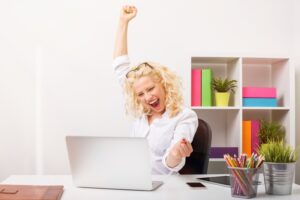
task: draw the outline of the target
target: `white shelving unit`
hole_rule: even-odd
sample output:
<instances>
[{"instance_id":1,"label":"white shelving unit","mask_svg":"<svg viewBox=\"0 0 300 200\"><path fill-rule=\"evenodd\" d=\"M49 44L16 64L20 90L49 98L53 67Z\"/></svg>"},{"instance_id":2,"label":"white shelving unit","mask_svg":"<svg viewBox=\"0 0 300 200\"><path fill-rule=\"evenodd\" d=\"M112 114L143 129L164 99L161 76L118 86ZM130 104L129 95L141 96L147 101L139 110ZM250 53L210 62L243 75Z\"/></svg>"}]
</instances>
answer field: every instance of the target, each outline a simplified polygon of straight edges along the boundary
<instances>
[{"instance_id":1,"label":"white shelving unit","mask_svg":"<svg viewBox=\"0 0 300 200\"><path fill-rule=\"evenodd\" d=\"M242 120L264 119L270 121L276 121L282 124L286 131L286 141L293 147L295 147L295 105L294 107L295 90L294 69L289 58L261 58L239 57L191 57L191 63L192 68L211 68L213 72L213 77L220 77L238 80L238 86L235 93L231 95L230 102L228 107L203 107L199 106L191 108L197 113L199 118L202 118L210 124L212 131L212 147L222 146L227 147L238 146L240 154L242 150ZM243 107L242 102L242 86L267 87L275 87L277 90L277 97L278 107ZM214 158L209 161L217 161L224 160Z\"/></svg>"}]
</instances>

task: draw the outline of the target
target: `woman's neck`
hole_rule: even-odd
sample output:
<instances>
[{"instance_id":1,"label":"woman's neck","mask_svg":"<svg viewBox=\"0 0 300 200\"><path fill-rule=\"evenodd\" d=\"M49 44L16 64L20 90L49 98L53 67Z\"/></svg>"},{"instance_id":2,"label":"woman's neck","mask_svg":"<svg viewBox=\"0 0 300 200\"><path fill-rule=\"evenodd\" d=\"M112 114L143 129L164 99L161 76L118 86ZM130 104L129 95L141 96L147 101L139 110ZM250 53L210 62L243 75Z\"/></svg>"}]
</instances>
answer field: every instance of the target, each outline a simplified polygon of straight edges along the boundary
<instances>
[{"instance_id":1,"label":"woman's neck","mask_svg":"<svg viewBox=\"0 0 300 200\"><path fill-rule=\"evenodd\" d=\"M152 113L152 114L147 116L149 126L151 123L152 125L152 123L155 119L159 119L163 117L161 116L165 113L164 112L162 113Z\"/></svg>"}]
</instances>

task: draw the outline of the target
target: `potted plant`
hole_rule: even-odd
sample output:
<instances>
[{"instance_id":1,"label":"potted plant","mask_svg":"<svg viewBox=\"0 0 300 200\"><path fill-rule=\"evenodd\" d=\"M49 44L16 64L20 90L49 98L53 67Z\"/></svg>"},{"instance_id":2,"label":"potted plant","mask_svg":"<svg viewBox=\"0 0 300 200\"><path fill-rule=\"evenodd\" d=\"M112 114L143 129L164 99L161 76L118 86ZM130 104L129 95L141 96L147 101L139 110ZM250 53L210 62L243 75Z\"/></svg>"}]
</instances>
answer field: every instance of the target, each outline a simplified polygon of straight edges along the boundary
<instances>
[{"instance_id":1,"label":"potted plant","mask_svg":"<svg viewBox=\"0 0 300 200\"><path fill-rule=\"evenodd\" d=\"M212 81L212 87L215 91L215 98L216 106L228 106L229 104L230 92L235 92L235 88L237 87L237 81L235 80L226 79L218 78L214 78Z\"/></svg>"},{"instance_id":2,"label":"potted plant","mask_svg":"<svg viewBox=\"0 0 300 200\"><path fill-rule=\"evenodd\" d=\"M268 194L283 195L291 194L295 169L295 163L297 158L296 151L289 146L290 145L285 144L283 140L277 141L270 140L266 143L261 145L259 149L259 154L263 155L265 160L264 165L264 172L263 170L266 193Z\"/></svg>"},{"instance_id":3,"label":"potted plant","mask_svg":"<svg viewBox=\"0 0 300 200\"><path fill-rule=\"evenodd\" d=\"M260 127L258 137L259 135L259 140L260 144L264 144L271 140L274 141L279 141L284 140L285 136L285 130L283 126L280 123L276 122L268 122L264 120L261 120L260 123Z\"/></svg>"}]
</instances>

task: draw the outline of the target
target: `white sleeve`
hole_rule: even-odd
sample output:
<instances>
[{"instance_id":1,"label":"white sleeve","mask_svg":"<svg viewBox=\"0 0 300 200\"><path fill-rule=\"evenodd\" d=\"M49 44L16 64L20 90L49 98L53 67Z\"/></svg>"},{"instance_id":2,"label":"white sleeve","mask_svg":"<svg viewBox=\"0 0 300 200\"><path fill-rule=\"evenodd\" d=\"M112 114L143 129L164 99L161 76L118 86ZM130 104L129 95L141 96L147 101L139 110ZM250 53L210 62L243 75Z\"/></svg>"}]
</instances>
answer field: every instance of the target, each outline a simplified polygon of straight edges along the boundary
<instances>
[{"instance_id":1,"label":"white sleeve","mask_svg":"<svg viewBox=\"0 0 300 200\"><path fill-rule=\"evenodd\" d=\"M130 68L130 60L128 56L129 55L123 55L115 58L112 64L114 70L120 84L122 85L126 75L128 72Z\"/></svg>"},{"instance_id":2,"label":"white sleeve","mask_svg":"<svg viewBox=\"0 0 300 200\"><path fill-rule=\"evenodd\" d=\"M173 146L175 144L183 138L187 140L192 143L196 130L198 126L198 118L195 112L189 109L185 109L183 115L180 120L174 131L174 136L171 142L171 144L164 155L162 161L164 166L171 171L175 171L178 172L185 164L185 158L183 158L181 162L176 166L173 168L168 167L166 163L166 159L169 153L169 152Z\"/></svg>"}]
</instances>

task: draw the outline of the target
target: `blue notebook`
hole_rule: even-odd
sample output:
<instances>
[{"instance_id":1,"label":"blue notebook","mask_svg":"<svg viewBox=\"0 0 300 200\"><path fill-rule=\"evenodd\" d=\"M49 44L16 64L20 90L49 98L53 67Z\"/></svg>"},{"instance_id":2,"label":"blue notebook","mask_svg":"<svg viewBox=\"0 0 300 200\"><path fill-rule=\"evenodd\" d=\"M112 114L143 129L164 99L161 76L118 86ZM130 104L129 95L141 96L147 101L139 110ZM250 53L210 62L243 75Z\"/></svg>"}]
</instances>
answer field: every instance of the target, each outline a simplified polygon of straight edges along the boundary
<instances>
[{"instance_id":1,"label":"blue notebook","mask_svg":"<svg viewBox=\"0 0 300 200\"><path fill-rule=\"evenodd\" d=\"M277 99L275 98L243 98L243 106L248 107L277 107Z\"/></svg>"}]
</instances>

